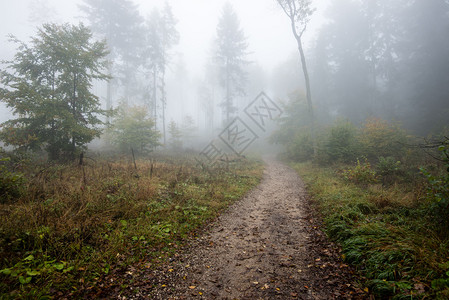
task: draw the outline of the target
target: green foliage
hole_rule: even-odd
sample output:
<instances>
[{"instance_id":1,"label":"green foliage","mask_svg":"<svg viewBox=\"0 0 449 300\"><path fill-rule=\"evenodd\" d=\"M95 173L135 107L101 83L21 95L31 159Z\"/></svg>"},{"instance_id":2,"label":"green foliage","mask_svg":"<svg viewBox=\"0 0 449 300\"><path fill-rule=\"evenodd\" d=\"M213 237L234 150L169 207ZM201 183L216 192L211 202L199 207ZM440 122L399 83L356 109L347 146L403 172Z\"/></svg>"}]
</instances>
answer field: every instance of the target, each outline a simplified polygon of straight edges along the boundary
<instances>
[{"instance_id":1,"label":"green foliage","mask_svg":"<svg viewBox=\"0 0 449 300\"><path fill-rule=\"evenodd\" d=\"M360 151L360 147L357 140L357 128L350 122L346 120L339 120L334 123L334 125L325 131L323 145L320 150L318 157L321 163L352 162L356 158Z\"/></svg>"},{"instance_id":2,"label":"green foliage","mask_svg":"<svg viewBox=\"0 0 449 300\"><path fill-rule=\"evenodd\" d=\"M442 155L442 159L444 163L443 169L444 167L445 174L441 175L434 175L429 172L423 168L421 168L421 172L423 173L427 180L429 185L427 193L427 198L431 203L431 207L430 209L433 216L436 220L439 225L447 232L449 224L449 141L447 138L438 149Z\"/></svg>"},{"instance_id":3,"label":"green foliage","mask_svg":"<svg viewBox=\"0 0 449 300\"><path fill-rule=\"evenodd\" d=\"M359 159L357 159L357 162L354 168L349 168L342 171L342 176L347 180L359 184L365 185L379 182L379 177L373 169L371 165L365 157L365 160L361 163Z\"/></svg>"},{"instance_id":4,"label":"green foliage","mask_svg":"<svg viewBox=\"0 0 449 300\"><path fill-rule=\"evenodd\" d=\"M18 198L20 195L24 181L23 174L15 172L8 170L7 164L10 160L10 158L6 157L4 158L0 158L0 203L5 203L11 200L11 199Z\"/></svg>"},{"instance_id":5,"label":"green foliage","mask_svg":"<svg viewBox=\"0 0 449 300\"><path fill-rule=\"evenodd\" d=\"M10 107L18 118L6 122L1 125L0 139L8 145L13 145L19 148L37 150L43 148L48 151L50 159L73 158L76 153L101 132L98 126L102 123L98 116L106 114L100 108L100 104L98 98L90 92L93 80L104 80L108 78L101 72L105 65L106 47L104 42L91 42L92 35L89 29L82 25L68 25L44 24L29 45L12 38L15 43L19 44L18 50L13 61L8 63L6 70L1 71L0 83L5 87L0 89L0 99Z\"/></svg>"},{"instance_id":6,"label":"green foliage","mask_svg":"<svg viewBox=\"0 0 449 300\"><path fill-rule=\"evenodd\" d=\"M180 127L181 132L183 145L189 147L195 146L193 141L198 130L198 128L196 127L194 119L189 115L186 115L182 120L181 125L181 129Z\"/></svg>"},{"instance_id":7,"label":"green foliage","mask_svg":"<svg viewBox=\"0 0 449 300\"><path fill-rule=\"evenodd\" d=\"M170 136L168 140L169 145L171 149L177 151L182 149L183 144L182 140L183 134L178 125L173 120L169 123L168 127L168 131Z\"/></svg>"},{"instance_id":8,"label":"green foliage","mask_svg":"<svg viewBox=\"0 0 449 300\"><path fill-rule=\"evenodd\" d=\"M400 166L401 162L394 159L395 158L390 156L385 158L386 157L381 156L377 165L378 174L382 176L385 176L394 174L399 171Z\"/></svg>"},{"instance_id":9,"label":"green foliage","mask_svg":"<svg viewBox=\"0 0 449 300\"><path fill-rule=\"evenodd\" d=\"M118 112L113 121L110 129L110 133L112 141L118 148L121 152L129 152L131 148L144 154L147 154L159 145L160 134L158 130L154 128L156 123L149 117L146 109L142 107L130 107L123 105L119 108Z\"/></svg>"},{"instance_id":10,"label":"green foliage","mask_svg":"<svg viewBox=\"0 0 449 300\"><path fill-rule=\"evenodd\" d=\"M382 182L385 186L394 182L396 177L400 172L400 170L401 162L390 156L385 158L386 157L381 156L380 158L379 156L379 161L376 167L377 171L377 172L382 178Z\"/></svg>"},{"instance_id":11,"label":"green foliage","mask_svg":"<svg viewBox=\"0 0 449 300\"><path fill-rule=\"evenodd\" d=\"M30 254L24 258L11 267L0 270L0 274L7 276L9 276L15 280L21 285L24 285L41 280L45 280L46 277L56 272L66 273L72 271L73 271L74 267L67 264L67 262L56 261L55 259L50 259L47 255L43 255L39 258L34 255Z\"/></svg>"},{"instance_id":12,"label":"green foliage","mask_svg":"<svg viewBox=\"0 0 449 300\"><path fill-rule=\"evenodd\" d=\"M305 161L313 158L313 146L310 128L311 116L308 110L305 97L303 94L297 93L292 93L289 98L288 102L282 106L285 113L278 121L280 125L278 130L274 131L270 138L270 143L284 145L285 149L284 157L289 160L298 161Z\"/></svg>"},{"instance_id":13,"label":"green foliage","mask_svg":"<svg viewBox=\"0 0 449 300\"><path fill-rule=\"evenodd\" d=\"M300 162L306 161L310 159L313 155L313 143L312 138L309 131L298 131L293 137L289 143L285 147L285 152L284 154L287 159Z\"/></svg>"},{"instance_id":14,"label":"green foliage","mask_svg":"<svg viewBox=\"0 0 449 300\"><path fill-rule=\"evenodd\" d=\"M381 156L385 157L389 157L389 156L398 158L401 157L405 154L405 148L407 137L404 131L396 124L390 124L384 120L376 118L372 118L367 120L362 128L360 129L359 140L361 144L363 153L368 159L375 159Z\"/></svg>"}]
</instances>

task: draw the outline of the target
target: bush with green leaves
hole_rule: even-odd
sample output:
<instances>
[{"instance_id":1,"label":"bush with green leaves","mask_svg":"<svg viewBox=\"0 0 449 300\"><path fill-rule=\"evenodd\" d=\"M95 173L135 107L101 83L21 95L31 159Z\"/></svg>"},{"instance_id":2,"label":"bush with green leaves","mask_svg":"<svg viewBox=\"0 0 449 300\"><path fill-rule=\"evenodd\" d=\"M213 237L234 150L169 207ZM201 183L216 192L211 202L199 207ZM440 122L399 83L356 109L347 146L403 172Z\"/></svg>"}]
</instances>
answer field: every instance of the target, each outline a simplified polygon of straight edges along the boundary
<instances>
[{"instance_id":1,"label":"bush with green leaves","mask_svg":"<svg viewBox=\"0 0 449 300\"><path fill-rule=\"evenodd\" d=\"M377 172L382 178L382 182L384 185L388 185L392 183L396 180L397 176L400 172L401 161L396 160L393 156L385 157L381 156L380 158L379 156L379 161L376 167L377 171Z\"/></svg>"},{"instance_id":2,"label":"bush with green leaves","mask_svg":"<svg viewBox=\"0 0 449 300\"><path fill-rule=\"evenodd\" d=\"M401 158L405 153L407 140L407 136L404 130L402 130L398 124L390 123L384 120L377 118L371 118L366 120L364 125L359 132L359 138L363 153L369 160L375 160L382 156L385 157L390 157Z\"/></svg>"},{"instance_id":3,"label":"bush with green leaves","mask_svg":"<svg viewBox=\"0 0 449 300\"><path fill-rule=\"evenodd\" d=\"M445 229L445 231L449 231L448 227L449 225L449 139L446 139L439 148L442 155L442 159L444 163L444 174L440 175L435 175L423 168L421 168L421 172L423 173L427 180L429 185L427 192L427 197L430 201L431 205L430 210L433 218L436 218L437 223L441 225L440 227Z\"/></svg>"},{"instance_id":4,"label":"bush with green leaves","mask_svg":"<svg viewBox=\"0 0 449 300\"><path fill-rule=\"evenodd\" d=\"M384 176L390 175L394 174L398 172L401 164L401 162L397 160L390 156L389 157L385 157L381 156L380 158L379 156L379 161L377 167L377 171L379 175Z\"/></svg>"},{"instance_id":5,"label":"bush with green leaves","mask_svg":"<svg viewBox=\"0 0 449 300\"><path fill-rule=\"evenodd\" d=\"M155 124L154 120L150 118L146 109L142 107L130 107L126 105L122 105L118 110L118 112L113 121L110 131L112 142L122 152L128 152L132 149L141 153L145 154L152 151L155 147L159 146L160 132L154 128Z\"/></svg>"},{"instance_id":6,"label":"bush with green leaves","mask_svg":"<svg viewBox=\"0 0 449 300\"><path fill-rule=\"evenodd\" d=\"M303 162L309 160L313 157L313 145L312 138L310 134L310 131L306 130L307 131L299 131L295 133L290 142L285 145L285 151L284 155L287 159L299 162Z\"/></svg>"},{"instance_id":7,"label":"bush with green leaves","mask_svg":"<svg viewBox=\"0 0 449 300\"><path fill-rule=\"evenodd\" d=\"M13 199L18 197L20 194L21 188L24 182L24 176L20 173L13 172L8 169L7 164L10 160L9 156L4 158L0 158L0 203L5 203Z\"/></svg>"},{"instance_id":8,"label":"bush with green leaves","mask_svg":"<svg viewBox=\"0 0 449 300\"><path fill-rule=\"evenodd\" d=\"M366 158L362 163L358 158L356 164L353 168L349 168L342 171L342 174L345 179L354 183L364 185L376 183L379 181L379 177L376 172L372 167L368 160Z\"/></svg>"},{"instance_id":9,"label":"bush with green leaves","mask_svg":"<svg viewBox=\"0 0 449 300\"><path fill-rule=\"evenodd\" d=\"M280 144L285 147L284 158L295 161L306 161L312 159L314 154L313 147L313 143L310 124L312 123L312 116L308 110L305 95L298 93L291 93L288 103L282 105L285 114L278 120L279 124L279 129L273 132L273 133L270 137L270 142L274 144Z\"/></svg>"},{"instance_id":10,"label":"bush with green leaves","mask_svg":"<svg viewBox=\"0 0 449 300\"><path fill-rule=\"evenodd\" d=\"M350 122L346 120L337 120L324 134L323 146L321 147L318 158L321 163L330 163L343 162L348 163L354 161L359 154L360 148L357 138L357 128Z\"/></svg>"}]
</instances>

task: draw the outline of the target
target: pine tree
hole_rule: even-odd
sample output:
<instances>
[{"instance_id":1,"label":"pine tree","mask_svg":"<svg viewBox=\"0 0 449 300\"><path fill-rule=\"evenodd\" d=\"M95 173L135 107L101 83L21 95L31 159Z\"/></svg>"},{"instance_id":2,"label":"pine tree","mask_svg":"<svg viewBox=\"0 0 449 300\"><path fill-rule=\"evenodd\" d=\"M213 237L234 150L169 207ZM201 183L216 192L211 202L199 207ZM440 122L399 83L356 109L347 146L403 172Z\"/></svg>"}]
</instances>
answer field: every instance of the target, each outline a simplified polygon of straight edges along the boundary
<instances>
[{"instance_id":1,"label":"pine tree","mask_svg":"<svg viewBox=\"0 0 449 300\"><path fill-rule=\"evenodd\" d=\"M136 70L144 63L142 52L143 52L144 42L143 19L139 13L137 5L130 0L84 0L84 3L79 6L84 13L94 33L102 38L106 39L109 52L109 57L108 74L119 81L111 80L109 83L107 93L107 108L111 109L113 100L112 93L112 87L123 87L123 92L122 97L126 102L129 97L131 90L137 86Z\"/></svg>"},{"instance_id":2,"label":"pine tree","mask_svg":"<svg viewBox=\"0 0 449 300\"><path fill-rule=\"evenodd\" d=\"M234 102L236 97L245 95L245 86L247 78L244 66L248 64L247 58L247 54L248 43L243 31L240 27L240 23L238 17L230 3L228 1L224 6L222 12L217 28L216 53L215 57L219 67L219 71L220 83L224 91L225 98L222 104L225 117L225 122L229 123L231 117L237 110Z\"/></svg>"},{"instance_id":3,"label":"pine tree","mask_svg":"<svg viewBox=\"0 0 449 300\"><path fill-rule=\"evenodd\" d=\"M182 139L183 135L182 132L177 124L173 120L169 123L168 127L168 131L170 136L169 140L169 144L172 150L181 150L182 148Z\"/></svg>"}]
</instances>

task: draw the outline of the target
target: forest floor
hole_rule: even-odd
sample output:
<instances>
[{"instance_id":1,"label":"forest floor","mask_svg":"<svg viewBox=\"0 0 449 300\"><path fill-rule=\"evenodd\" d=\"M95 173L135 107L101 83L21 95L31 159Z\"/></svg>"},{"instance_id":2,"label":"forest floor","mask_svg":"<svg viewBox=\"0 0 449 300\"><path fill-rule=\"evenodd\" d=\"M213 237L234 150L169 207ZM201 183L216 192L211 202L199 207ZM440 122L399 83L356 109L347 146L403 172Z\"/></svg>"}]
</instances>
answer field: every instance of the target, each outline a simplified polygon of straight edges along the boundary
<instances>
[{"instance_id":1,"label":"forest floor","mask_svg":"<svg viewBox=\"0 0 449 300\"><path fill-rule=\"evenodd\" d=\"M184 249L180 249L170 261L153 268L145 270L134 270L125 275L132 277L132 283L124 290L116 291L115 298L126 299L313 299L364 299L370 297L357 287L353 269L342 262L339 248L330 242L320 228L321 222L305 190L304 184L294 170L273 159L266 159L266 166L263 179L259 186L221 215L215 222L210 224L199 237L191 241Z\"/></svg>"}]
</instances>

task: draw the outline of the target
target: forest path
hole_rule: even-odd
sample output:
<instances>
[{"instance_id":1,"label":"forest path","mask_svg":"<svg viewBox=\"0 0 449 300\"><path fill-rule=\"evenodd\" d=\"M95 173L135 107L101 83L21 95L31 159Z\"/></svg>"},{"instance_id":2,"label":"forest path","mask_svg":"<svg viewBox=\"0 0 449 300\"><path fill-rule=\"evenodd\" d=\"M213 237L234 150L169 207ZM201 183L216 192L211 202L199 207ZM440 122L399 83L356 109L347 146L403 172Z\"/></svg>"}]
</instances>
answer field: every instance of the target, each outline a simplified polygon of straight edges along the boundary
<instances>
[{"instance_id":1,"label":"forest path","mask_svg":"<svg viewBox=\"0 0 449 300\"><path fill-rule=\"evenodd\" d=\"M172 299L319 299L352 298L358 293L351 283L350 269L339 260L338 249L329 242L317 227L316 220L309 214L310 206L303 183L294 170L273 159L265 159L266 167L261 184L222 214L204 235L192 242L189 247L168 265L152 272L147 278L146 282L139 282L139 292L131 298Z\"/></svg>"}]
</instances>

